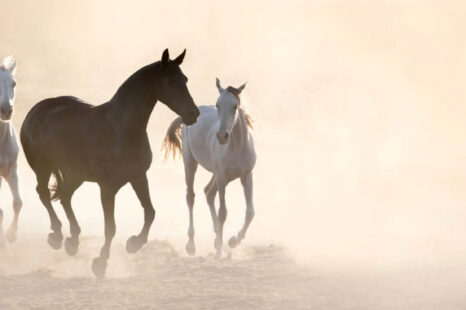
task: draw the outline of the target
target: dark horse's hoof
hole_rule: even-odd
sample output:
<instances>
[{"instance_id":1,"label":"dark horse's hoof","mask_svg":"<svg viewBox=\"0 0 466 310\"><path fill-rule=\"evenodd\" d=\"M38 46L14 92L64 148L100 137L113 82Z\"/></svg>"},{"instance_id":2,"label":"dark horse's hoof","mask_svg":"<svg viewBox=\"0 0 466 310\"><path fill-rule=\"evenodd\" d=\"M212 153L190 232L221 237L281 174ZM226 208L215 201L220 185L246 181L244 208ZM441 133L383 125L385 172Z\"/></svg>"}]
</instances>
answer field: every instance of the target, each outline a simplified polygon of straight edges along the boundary
<instances>
[{"instance_id":1,"label":"dark horse's hoof","mask_svg":"<svg viewBox=\"0 0 466 310\"><path fill-rule=\"evenodd\" d=\"M104 260L100 258L94 258L92 264L92 270L95 276L100 279L103 279L105 276L107 264L106 260Z\"/></svg>"},{"instance_id":2,"label":"dark horse's hoof","mask_svg":"<svg viewBox=\"0 0 466 310\"><path fill-rule=\"evenodd\" d=\"M239 240L236 236L232 236L229 240L228 243L230 248L234 248L239 245L240 241Z\"/></svg>"},{"instance_id":3,"label":"dark horse's hoof","mask_svg":"<svg viewBox=\"0 0 466 310\"><path fill-rule=\"evenodd\" d=\"M61 234L54 233L50 233L47 240L49 244L52 248L57 250L61 248L62 244L62 240L63 238Z\"/></svg>"},{"instance_id":4,"label":"dark horse's hoof","mask_svg":"<svg viewBox=\"0 0 466 310\"><path fill-rule=\"evenodd\" d=\"M185 249L188 255L193 256L195 255L196 251L195 245L194 242L188 242L185 247Z\"/></svg>"},{"instance_id":5,"label":"dark horse's hoof","mask_svg":"<svg viewBox=\"0 0 466 310\"><path fill-rule=\"evenodd\" d=\"M70 238L66 238L65 241L65 250L68 255L73 256L78 252L79 248L79 241L75 239Z\"/></svg>"},{"instance_id":6,"label":"dark horse's hoof","mask_svg":"<svg viewBox=\"0 0 466 310\"><path fill-rule=\"evenodd\" d=\"M128 253L136 253L143 245L144 244L138 236L130 236L132 237L128 238L126 245L126 249Z\"/></svg>"}]
</instances>

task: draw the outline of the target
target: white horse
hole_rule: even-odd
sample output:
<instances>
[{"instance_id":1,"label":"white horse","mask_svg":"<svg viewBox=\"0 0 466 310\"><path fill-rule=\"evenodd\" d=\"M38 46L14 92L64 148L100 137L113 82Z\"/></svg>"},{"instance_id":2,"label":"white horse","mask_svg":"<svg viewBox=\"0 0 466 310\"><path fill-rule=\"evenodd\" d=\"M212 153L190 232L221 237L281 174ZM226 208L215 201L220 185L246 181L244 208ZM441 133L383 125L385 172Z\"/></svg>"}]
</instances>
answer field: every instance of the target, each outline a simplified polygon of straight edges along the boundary
<instances>
[{"instance_id":1,"label":"white horse","mask_svg":"<svg viewBox=\"0 0 466 310\"><path fill-rule=\"evenodd\" d=\"M216 85L220 93L216 106L199 106L200 116L195 124L181 127L183 122L179 117L173 121L168 130L165 138L163 147L166 152L166 156L171 152L176 155L177 151L182 151L187 189L186 199L189 210L189 227L188 232L189 240L186 246L186 250L189 255L195 255L193 218L194 194L193 186L195 173L199 164L212 173L212 178L204 190L210 210L216 235L215 246L219 257L223 244L223 228L227 213L225 201L225 189L228 183L240 177L246 201L246 213L244 225L237 235L229 238L229 247L236 247L244 238L247 230L254 216L252 171L256 161L256 156L253 139L248 129L251 125L251 120L241 106L239 95L246 85L244 84L238 88L228 87L223 89L217 77ZM218 190L221 203L217 215L215 207L215 197Z\"/></svg>"},{"instance_id":2,"label":"white horse","mask_svg":"<svg viewBox=\"0 0 466 310\"><path fill-rule=\"evenodd\" d=\"M12 242L16 240L16 236L19 212L22 206L18 185L17 166L17 161L19 150L15 131L11 122L13 107L15 96L15 87L16 83L14 79L14 75L16 70L16 60L10 56L3 59L0 65L0 186L3 177L7 182L11 190L13 197L14 218L5 236L2 228L3 216L2 210L0 208L0 244L3 248L7 248L6 241Z\"/></svg>"}]
</instances>

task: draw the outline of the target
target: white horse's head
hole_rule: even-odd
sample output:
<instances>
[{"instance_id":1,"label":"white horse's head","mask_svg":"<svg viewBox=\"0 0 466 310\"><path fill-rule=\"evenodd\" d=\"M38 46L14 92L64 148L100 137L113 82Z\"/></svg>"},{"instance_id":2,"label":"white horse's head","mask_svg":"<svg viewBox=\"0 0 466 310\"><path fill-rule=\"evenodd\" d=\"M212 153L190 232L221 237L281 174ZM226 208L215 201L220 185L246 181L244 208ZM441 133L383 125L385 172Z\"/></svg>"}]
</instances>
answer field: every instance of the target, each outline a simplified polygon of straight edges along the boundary
<instances>
[{"instance_id":1,"label":"white horse's head","mask_svg":"<svg viewBox=\"0 0 466 310\"><path fill-rule=\"evenodd\" d=\"M1 61L0 66L0 121L9 121L12 115L15 96L15 88L16 84L14 76L16 69L16 60L12 56L8 56Z\"/></svg>"},{"instance_id":2,"label":"white horse's head","mask_svg":"<svg viewBox=\"0 0 466 310\"><path fill-rule=\"evenodd\" d=\"M219 128L217 132L217 138L220 144L224 144L228 143L228 139L233 128L237 120L238 116L238 110L240 103L239 95L245 87L246 83L242 85L238 88L234 88L230 86L225 89L221 86L219 79L217 77L216 81L216 85L219 91L220 95L216 103L218 123L219 123Z\"/></svg>"}]
</instances>

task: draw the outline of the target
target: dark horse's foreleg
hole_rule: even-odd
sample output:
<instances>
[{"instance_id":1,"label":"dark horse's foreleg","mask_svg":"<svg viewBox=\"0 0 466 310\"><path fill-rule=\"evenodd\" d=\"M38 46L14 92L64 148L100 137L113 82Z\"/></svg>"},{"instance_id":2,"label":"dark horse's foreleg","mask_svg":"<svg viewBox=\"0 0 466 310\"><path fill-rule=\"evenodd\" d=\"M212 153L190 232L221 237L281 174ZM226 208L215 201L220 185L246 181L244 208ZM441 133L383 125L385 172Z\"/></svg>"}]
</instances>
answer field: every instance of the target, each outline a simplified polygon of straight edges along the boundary
<instances>
[{"instance_id":1,"label":"dark horse's foreleg","mask_svg":"<svg viewBox=\"0 0 466 310\"><path fill-rule=\"evenodd\" d=\"M77 181L66 177L63 187L60 197L62 205L70 225L70 237L66 238L65 243L65 249L67 253L71 256L75 255L79 248L79 235L81 232L80 228L71 205L71 200L73 195L75 191L82 183L81 181Z\"/></svg>"},{"instance_id":2,"label":"dark horse's foreleg","mask_svg":"<svg viewBox=\"0 0 466 310\"><path fill-rule=\"evenodd\" d=\"M101 186L101 198L104 216L105 234L105 242L100 252L100 256L94 259L92 265L92 270L96 277L103 278L105 275L107 265L107 261L109 257L111 245L113 239L115 234L116 229L114 215L114 207L115 197L117 190L111 187Z\"/></svg>"},{"instance_id":3,"label":"dark horse's foreleg","mask_svg":"<svg viewBox=\"0 0 466 310\"><path fill-rule=\"evenodd\" d=\"M144 210L144 224L142 229L138 236L135 235L130 237L127 241L126 248L128 253L134 253L140 249L147 242L150 229L155 217L155 211L152 204L149 191L147 177L145 174L140 177L130 182L132 187L136 194Z\"/></svg>"},{"instance_id":4,"label":"dark horse's foreleg","mask_svg":"<svg viewBox=\"0 0 466 310\"><path fill-rule=\"evenodd\" d=\"M50 196L50 192L48 187L48 183L51 173L51 171L46 172L42 171L36 171L36 175L38 184L36 188L39 195L41 201L46 208L48 212L50 218L51 224L51 228L53 232L48 235L48 242L51 247L55 249L59 249L62 244L63 236L61 230L62 225L55 212L52 205Z\"/></svg>"},{"instance_id":5,"label":"dark horse's foreleg","mask_svg":"<svg viewBox=\"0 0 466 310\"><path fill-rule=\"evenodd\" d=\"M233 248L237 246L244 238L247 230L253 218L255 213L253 203L253 183L252 174L248 173L247 175L241 178L241 182L243 187L246 203L246 208L245 221L243 226L241 230L239 231L237 236L232 236L229 240L229 246Z\"/></svg>"}]
</instances>

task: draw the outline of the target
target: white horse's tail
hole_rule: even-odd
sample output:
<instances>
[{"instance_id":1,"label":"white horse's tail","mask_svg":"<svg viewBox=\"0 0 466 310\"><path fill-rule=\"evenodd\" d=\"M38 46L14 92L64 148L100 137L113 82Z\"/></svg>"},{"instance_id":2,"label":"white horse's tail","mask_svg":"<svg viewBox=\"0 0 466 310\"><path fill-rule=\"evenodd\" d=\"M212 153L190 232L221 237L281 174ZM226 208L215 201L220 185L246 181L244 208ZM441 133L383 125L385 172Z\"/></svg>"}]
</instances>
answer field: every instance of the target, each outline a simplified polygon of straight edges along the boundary
<instances>
[{"instance_id":1,"label":"white horse's tail","mask_svg":"<svg viewBox=\"0 0 466 310\"><path fill-rule=\"evenodd\" d=\"M174 159L178 153L181 154L182 148L181 131L181 127L183 123L182 118L178 117L171 123L168 129L164 140L162 146L162 150L164 150L164 155L165 161L168 157L171 152Z\"/></svg>"},{"instance_id":2,"label":"white horse's tail","mask_svg":"<svg viewBox=\"0 0 466 310\"><path fill-rule=\"evenodd\" d=\"M56 169L52 171L52 176L54 177L55 181L54 183L49 185L50 197L51 201L56 201L61 199L63 180L63 176L60 170Z\"/></svg>"}]
</instances>

